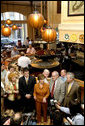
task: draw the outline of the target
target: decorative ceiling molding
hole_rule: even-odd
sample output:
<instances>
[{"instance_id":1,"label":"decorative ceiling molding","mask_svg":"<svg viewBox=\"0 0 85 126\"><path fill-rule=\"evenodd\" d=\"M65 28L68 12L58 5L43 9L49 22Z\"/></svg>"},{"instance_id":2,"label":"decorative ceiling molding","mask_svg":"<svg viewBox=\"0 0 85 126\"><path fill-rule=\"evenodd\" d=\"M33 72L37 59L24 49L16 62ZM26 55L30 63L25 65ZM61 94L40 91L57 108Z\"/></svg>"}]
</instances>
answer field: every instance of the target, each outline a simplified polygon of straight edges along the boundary
<instances>
[{"instance_id":1,"label":"decorative ceiling molding","mask_svg":"<svg viewBox=\"0 0 85 126\"><path fill-rule=\"evenodd\" d=\"M1 4L6 4L15 5L26 6L30 6L31 4L31 2L29 1L1 1ZM41 7L41 1L33 1L33 6L36 5L37 7Z\"/></svg>"}]
</instances>

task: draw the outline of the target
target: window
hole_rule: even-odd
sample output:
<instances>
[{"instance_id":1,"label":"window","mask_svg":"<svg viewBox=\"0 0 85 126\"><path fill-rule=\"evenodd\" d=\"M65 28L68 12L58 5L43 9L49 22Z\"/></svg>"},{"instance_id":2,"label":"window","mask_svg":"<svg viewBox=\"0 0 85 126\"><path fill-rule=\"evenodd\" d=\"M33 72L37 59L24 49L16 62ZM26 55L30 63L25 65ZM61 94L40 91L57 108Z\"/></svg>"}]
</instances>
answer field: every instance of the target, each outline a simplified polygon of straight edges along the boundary
<instances>
[{"instance_id":1,"label":"window","mask_svg":"<svg viewBox=\"0 0 85 126\"><path fill-rule=\"evenodd\" d=\"M9 37L9 38L14 40L16 42L20 39L22 42L22 44L25 39L26 39L27 35L27 24L14 24L18 26L18 30L13 31L12 29L12 33Z\"/></svg>"},{"instance_id":2,"label":"window","mask_svg":"<svg viewBox=\"0 0 85 126\"><path fill-rule=\"evenodd\" d=\"M6 19L15 20L26 20L26 16L25 16L22 14L15 12L4 12L6 13L1 13L1 20L8 20Z\"/></svg>"},{"instance_id":3,"label":"window","mask_svg":"<svg viewBox=\"0 0 85 126\"><path fill-rule=\"evenodd\" d=\"M18 23L14 25L17 25L18 28L19 29L14 31L13 30L11 31L11 35L9 36L9 39L11 39L16 42L20 39L22 41L22 44L28 35L27 35L27 24L24 21L26 21L26 16L23 15L24 15L16 12L5 12L5 13L1 13L1 20L7 20L7 19L10 19L12 21L12 20L17 20ZM3 37L3 38L6 38L4 36L1 36L1 38ZM23 21L23 23L22 22L20 23L20 21ZM11 25L10 27L13 26ZM19 21L19 22L18 21ZM13 24L14 24L14 23Z\"/></svg>"}]
</instances>

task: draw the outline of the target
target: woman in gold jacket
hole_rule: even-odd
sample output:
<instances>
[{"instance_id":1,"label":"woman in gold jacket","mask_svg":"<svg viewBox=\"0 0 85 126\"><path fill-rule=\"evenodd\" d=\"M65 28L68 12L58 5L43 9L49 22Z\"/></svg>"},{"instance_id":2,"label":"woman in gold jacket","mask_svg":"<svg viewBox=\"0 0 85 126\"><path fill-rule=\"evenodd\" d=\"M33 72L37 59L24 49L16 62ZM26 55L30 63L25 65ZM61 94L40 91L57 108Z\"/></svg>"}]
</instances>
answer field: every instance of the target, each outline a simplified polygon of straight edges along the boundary
<instances>
[{"instance_id":1,"label":"woman in gold jacket","mask_svg":"<svg viewBox=\"0 0 85 126\"><path fill-rule=\"evenodd\" d=\"M41 108L42 108L44 116L44 123L48 122L47 121L47 99L49 96L49 85L45 83L44 82L44 75L43 74L39 74L38 78L39 82L40 83L35 84L34 91L34 98L36 102L36 106L37 120L40 125L41 121Z\"/></svg>"}]
</instances>

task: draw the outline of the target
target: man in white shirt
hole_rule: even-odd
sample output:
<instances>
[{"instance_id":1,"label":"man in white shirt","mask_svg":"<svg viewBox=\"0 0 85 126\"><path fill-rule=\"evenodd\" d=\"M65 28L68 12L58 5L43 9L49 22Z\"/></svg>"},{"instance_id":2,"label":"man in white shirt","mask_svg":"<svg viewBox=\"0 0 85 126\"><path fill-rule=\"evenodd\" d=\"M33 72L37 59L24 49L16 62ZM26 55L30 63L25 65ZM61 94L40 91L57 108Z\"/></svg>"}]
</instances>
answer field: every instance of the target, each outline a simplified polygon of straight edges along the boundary
<instances>
[{"instance_id":1,"label":"man in white shirt","mask_svg":"<svg viewBox=\"0 0 85 126\"><path fill-rule=\"evenodd\" d=\"M21 57L19 57L18 62L18 66L22 68L24 68L28 67L29 63L30 65L31 63L30 57L29 59L27 56L24 56L24 52L21 52Z\"/></svg>"},{"instance_id":2,"label":"man in white shirt","mask_svg":"<svg viewBox=\"0 0 85 126\"><path fill-rule=\"evenodd\" d=\"M29 41L29 48L28 48L26 53L29 55L33 55L37 52L36 51L32 46L32 43L33 42Z\"/></svg>"}]
</instances>

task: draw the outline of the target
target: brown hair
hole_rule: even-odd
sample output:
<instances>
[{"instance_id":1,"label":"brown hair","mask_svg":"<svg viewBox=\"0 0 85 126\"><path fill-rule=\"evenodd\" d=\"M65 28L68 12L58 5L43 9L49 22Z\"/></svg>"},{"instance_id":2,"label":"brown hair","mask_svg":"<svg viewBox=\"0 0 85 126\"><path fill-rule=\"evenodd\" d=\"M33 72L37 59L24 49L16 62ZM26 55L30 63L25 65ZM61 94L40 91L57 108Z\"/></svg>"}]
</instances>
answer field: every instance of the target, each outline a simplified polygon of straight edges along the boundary
<instances>
[{"instance_id":1,"label":"brown hair","mask_svg":"<svg viewBox=\"0 0 85 126\"><path fill-rule=\"evenodd\" d=\"M39 74L38 76L38 80L43 80L44 79L44 75L43 74Z\"/></svg>"},{"instance_id":2,"label":"brown hair","mask_svg":"<svg viewBox=\"0 0 85 126\"><path fill-rule=\"evenodd\" d=\"M27 67L23 69L23 73L29 71L29 67L28 69Z\"/></svg>"},{"instance_id":3,"label":"brown hair","mask_svg":"<svg viewBox=\"0 0 85 126\"><path fill-rule=\"evenodd\" d=\"M8 67L9 71L12 67L13 68L15 69L13 65L11 64L9 64Z\"/></svg>"},{"instance_id":4,"label":"brown hair","mask_svg":"<svg viewBox=\"0 0 85 126\"><path fill-rule=\"evenodd\" d=\"M12 77L16 77L16 74L14 73L9 73L8 77L9 81L13 82L12 81Z\"/></svg>"}]
</instances>

